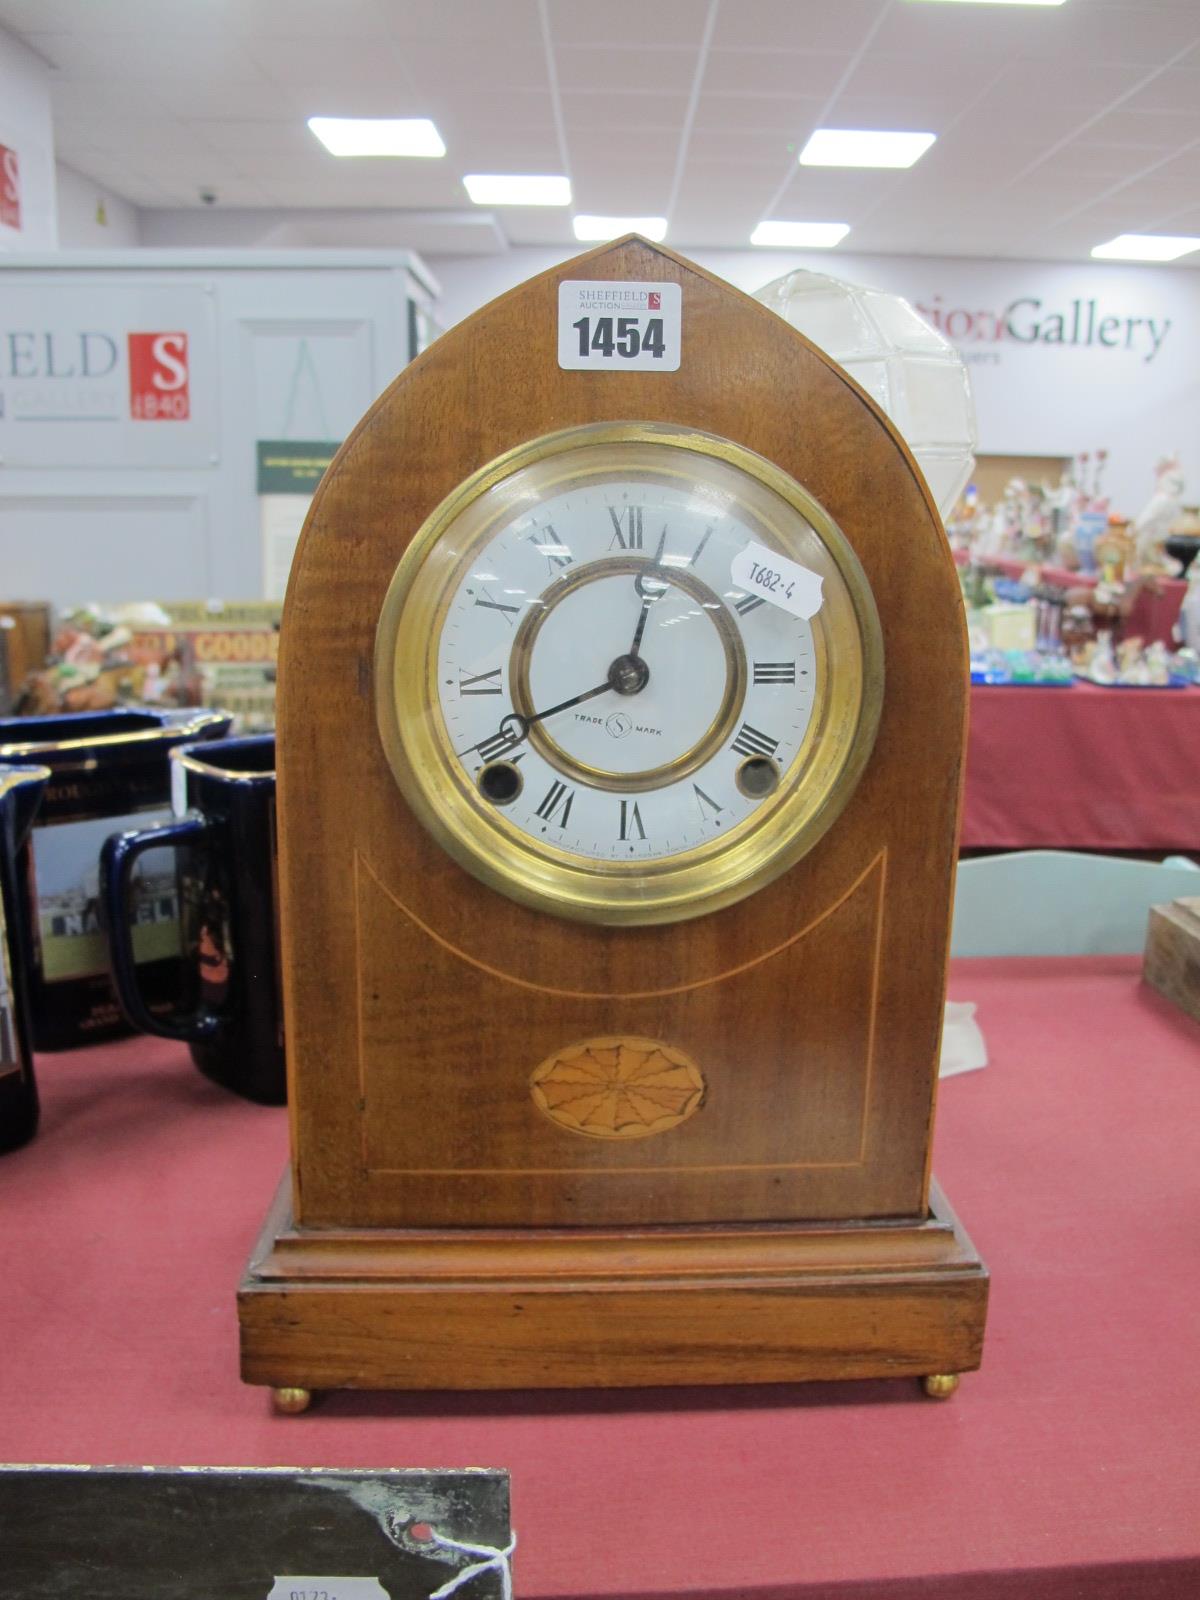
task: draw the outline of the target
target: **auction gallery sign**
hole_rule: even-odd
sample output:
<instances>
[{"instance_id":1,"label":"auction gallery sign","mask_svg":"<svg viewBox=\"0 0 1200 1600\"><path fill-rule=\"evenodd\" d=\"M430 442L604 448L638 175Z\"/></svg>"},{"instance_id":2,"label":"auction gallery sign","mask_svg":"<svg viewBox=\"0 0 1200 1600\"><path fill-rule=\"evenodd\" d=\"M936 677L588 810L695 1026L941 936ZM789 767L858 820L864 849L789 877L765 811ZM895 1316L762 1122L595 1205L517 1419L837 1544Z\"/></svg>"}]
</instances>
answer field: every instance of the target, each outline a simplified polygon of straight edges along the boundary
<instances>
[{"instance_id":1,"label":"auction gallery sign","mask_svg":"<svg viewBox=\"0 0 1200 1600\"><path fill-rule=\"evenodd\" d=\"M8 273L0 309L0 457L10 466L209 467L217 460L217 417L214 295L203 285L134 282L105 275L85 281L53 282Z\"/></svg>"}]
</instances>

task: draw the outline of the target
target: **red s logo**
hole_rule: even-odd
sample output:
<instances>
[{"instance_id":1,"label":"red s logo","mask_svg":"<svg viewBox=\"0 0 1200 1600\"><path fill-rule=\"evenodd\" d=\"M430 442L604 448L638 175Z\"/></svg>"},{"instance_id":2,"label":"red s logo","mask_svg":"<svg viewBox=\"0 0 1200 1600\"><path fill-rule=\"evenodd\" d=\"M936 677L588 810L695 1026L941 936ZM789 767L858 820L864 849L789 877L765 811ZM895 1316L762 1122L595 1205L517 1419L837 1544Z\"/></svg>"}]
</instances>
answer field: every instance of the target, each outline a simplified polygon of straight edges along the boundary
<instances>
[{"instance_id":1,"label":"red s logo","mask_svg":"<svg viewBox=\"0 0 1200 1600\"><path fill-rule=\"evenodd\" d=\"M138 420L189 420L188 334L181 332L166 333L132 333L128 334L131 416Z\"/></svg>"}]
</instances>

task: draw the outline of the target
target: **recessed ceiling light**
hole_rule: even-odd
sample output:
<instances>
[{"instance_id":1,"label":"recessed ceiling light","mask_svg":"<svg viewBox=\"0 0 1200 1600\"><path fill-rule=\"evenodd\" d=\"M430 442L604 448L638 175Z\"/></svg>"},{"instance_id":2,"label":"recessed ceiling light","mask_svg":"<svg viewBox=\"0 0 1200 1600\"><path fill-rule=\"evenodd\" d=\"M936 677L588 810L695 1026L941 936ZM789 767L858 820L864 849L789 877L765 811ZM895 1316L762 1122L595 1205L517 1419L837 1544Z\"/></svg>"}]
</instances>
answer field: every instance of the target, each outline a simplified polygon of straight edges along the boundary
<instances>
[{"instance_id":1,"label":"recessed ceiling light","mask_svg":"<svg viewBox=\"0 0 1200 1600\"><path fill-rule=\"evenodd\" d=\"M1179 236L1124 234L1091 249L1092 258L1161 262L1174 260L1200 249L1200 238Z\"/></svg>"},{"instance_id":2,"label":"recessed ceiling light","mask_svg":"<svg viewBox=\"0 0 1200 1600\"><path fill-rule=\"evenodd\" d=\"M532 175L470 174L462 179L472 202L482 205L564 206L571 204L571 188L569 179L564 176Z\"/></svg>"},{"instance_id":3,"label":"recessed ceiling light","mask_svg":"<svg viewBox=\"0 0 1200 1600\"><path fill-rule=\"evenodd\" d=\"M832 223L773 221L763 221L755 229L751 236L751 245L771 247L830 248L836 245L850 231L848 223Z\"/></svg>"},{"instance_id":4,"label":"recessed ceiling light","mask_svg":"<svg viewBox=\"0 0 1200 1600\"><path fill-rule=\"evenodd\" d=\"M446 148L433 122L428 119L378 119L314 117L308 119L308 127L333 155L341 157L444 157Z\"/></svg>"},{"instance_id":5,"label":"recessed ceiling light","mask_svg":"<svg viewBox=\"0 0 1200 1600\"><path fill-rule=\"evenodd\" d=\"M662 217L623 217L588 215L578 215L572 220L576 238L581 241L603 241L629 233L638 233L655 242L660 242L665 236L668 221Z\"/></svg>"},{"instance_id":6,"label":"recessed ceiling light","mask_svg":"<svg viewBox=\"0 0 1200 1600\"><path fill-rule=\"evenodd\" d=\"M813 133L799 156L799 164L813 166L904 168L911 167L936 140L936 134L924 132L856 130L822 128Z\"/></svg>"}]
</instances>

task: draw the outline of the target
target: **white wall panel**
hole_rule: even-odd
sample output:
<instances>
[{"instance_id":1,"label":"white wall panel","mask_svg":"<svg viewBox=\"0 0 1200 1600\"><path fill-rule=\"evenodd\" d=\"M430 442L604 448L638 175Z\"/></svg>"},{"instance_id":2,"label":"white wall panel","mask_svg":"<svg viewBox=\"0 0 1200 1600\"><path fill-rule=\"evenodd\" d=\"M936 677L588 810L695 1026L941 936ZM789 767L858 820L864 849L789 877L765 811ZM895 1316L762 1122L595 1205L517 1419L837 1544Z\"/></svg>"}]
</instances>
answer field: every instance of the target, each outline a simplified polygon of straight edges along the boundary
<instances>
[{"instance_id":1,"label":"white wall panel","mask_svg":"<svg viewBox=\"0 0 1200 1600\"><path fill-rule=\"evenodd\" d=\"M0 462L0 592L5 598L52 597L60 606L90 599L256 598L263 594L262 534L256 480L257 440L340 441L409 359L409 303L432 308L437 288L418 259L405 252L140 251L30 257L0 265L0 436L8 436L7 461ZM104 335L120 353L107 396L117 419L95 424L107 446L83 438L87 424L47 423L38 452L22 449L19 416L35 388L42 408L49 409L54 385L79 388L67 344L55 345L54 377L31 366L69 308L71 325ZM130 333L189 328L189 420L139 420L132 414ZM185 430L202 421L203 447L183 449Z\"/></svg>"},{"instance_id":2,"label":"white wall panel","mask_svg":"<svg viewBox=\"0 0 1200 1600\"><path fill-rule=\"evenodd\" d=\"M80 603L209 594L211 565L205 501L201 495L155 493L67 494L50 492L22 494L0 499L0 571L7 596L50 600L59 610Z\"/></svg>"}]
</instances>

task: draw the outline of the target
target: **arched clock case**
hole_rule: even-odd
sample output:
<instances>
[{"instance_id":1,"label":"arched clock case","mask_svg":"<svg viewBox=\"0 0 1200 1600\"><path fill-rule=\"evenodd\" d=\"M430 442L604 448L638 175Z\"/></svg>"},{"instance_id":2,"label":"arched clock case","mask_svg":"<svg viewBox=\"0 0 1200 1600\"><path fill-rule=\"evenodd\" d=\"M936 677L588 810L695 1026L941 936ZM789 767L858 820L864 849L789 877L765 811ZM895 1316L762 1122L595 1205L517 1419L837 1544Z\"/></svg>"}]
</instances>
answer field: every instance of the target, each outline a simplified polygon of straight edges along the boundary
<instances>
[{"instance_id":1,"label":"arched clock case","mask_svg":"<svg viewBox=\"0 0 1200 1600\"><path fill-rule=\"evenodd\" d=\"M771 312L671 253L632 237L530 280L446 334L399 376L355 430L324 477L295 559L282 627L278 707L280 900L293 1159L239 1294L243 1376L298 1409L313 1389L645 1385L915 1375L940 1394L979 1362L988 1290L984 1267L929 1175L962 770L967 688L962 600L943 530L920 474L891 424L844 372ZM560 283L680 287L678 370L564 370L557 343Z\"/></svg>"}]
</instances>

